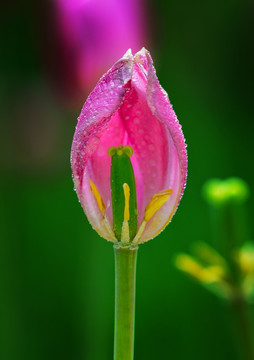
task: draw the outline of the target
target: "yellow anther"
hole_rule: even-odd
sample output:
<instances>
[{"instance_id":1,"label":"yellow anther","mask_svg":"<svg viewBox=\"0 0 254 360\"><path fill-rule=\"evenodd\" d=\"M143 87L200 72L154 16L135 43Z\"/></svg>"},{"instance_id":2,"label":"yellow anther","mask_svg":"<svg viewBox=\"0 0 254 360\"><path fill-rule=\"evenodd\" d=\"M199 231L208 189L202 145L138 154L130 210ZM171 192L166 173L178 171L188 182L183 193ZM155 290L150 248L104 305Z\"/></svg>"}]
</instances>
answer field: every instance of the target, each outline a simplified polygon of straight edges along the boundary
<instances>
[{"instance_id":1,"label":"yellow anther","mask_svg":"<svg viewBox=\"0 0 254 360\"><path fill-rule=\"evenodd\" d=\"M105 206L100 194L96 186L90 178L89 183L90 181L90 187L91 191L93 194L98 206L101 213L104 213L105 211Z\"/></svg>"},{"instance_id":2,"label":"yellow anther","mask_svg":"<svg viewBox=\"0 0 254 360\"><path fill-rule=\"evenodd\" d=\"M124 213L124 221L128 221L130 217L129 210L129 206L130 192L130 188L128 184L126 183L124 183L123 186L125 202Z\"/></svg>"},{"instance_id":3,"label":"yellow anther","mask_svg":"<svg viewBox=\"0 0 254 360\"><path fill-rule=\"evenodd\" d=\"M154 195L151 200L146 207L145 212L144 220L147 222L150 220L157 210L158 211L161 207L161 206L169 200L169 198L173 191L172 189L167 189L169 190L164 190Z\"/></svg>"},{"instance_id":4,"label":"yellow anther","mask_svg":"<svg viewBox=\"0 0 254 360\"><path fill-rule=\"evenodd\" d=\"M164 203L169 200L170 195L173 193L173 189L167 189L161 191L153 196L151 200L146 207L145 212L145 214L142 222L135 237L132 242L135 244L139 243L139 241L145 229L146 224L152 217L155 213L155 212L159 210Z\"/></svg>"},{"instance_id":5,"label":"yellow anther","mask_svg":"<svg viewBox=\"0 0 254 360\"><path fill-rule=\"evenodd\" d=\"M125 203L124 212L124 220L122 225L121 240L122 242L127 243L128 243L130 239L129 232L129 224L128 222L130 217L129 210L130 189L129 185L126 183L124 183L123 186Z\"/></svg>"},{"instance_id":6,"label":"yellow anther","mask_svg":"<svg viewBox=\"0 0 254 360\"><path fill-rule=\"evenodd\" d=\"M105 206L105 205L99 192L96 186L91 179L89 179L90 187L92 194L93 194L96 201L99 209L102 214L102 221L111 239L116 242L117 241L113 232L109 221L106 215ZM96 229L96 230L100 235L100 229ZM101 235L102 237L104 236L102 235Z\"/></svg>"}]
</instances>

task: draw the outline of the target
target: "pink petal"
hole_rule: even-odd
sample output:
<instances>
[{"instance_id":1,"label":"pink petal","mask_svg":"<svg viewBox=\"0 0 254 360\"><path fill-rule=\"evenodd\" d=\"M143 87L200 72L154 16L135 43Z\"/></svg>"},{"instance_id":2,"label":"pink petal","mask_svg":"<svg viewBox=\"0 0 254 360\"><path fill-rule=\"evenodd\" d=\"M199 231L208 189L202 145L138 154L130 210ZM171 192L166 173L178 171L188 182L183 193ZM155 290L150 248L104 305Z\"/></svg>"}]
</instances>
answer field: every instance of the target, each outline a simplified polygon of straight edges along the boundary
<instances>
[{"instance_id":1,"label":"pink petal","mask_svg":"<svg viewBox=\"0 0 254 360\"><path fill-rule=\"evenodd\" d=\"M93 179L96 185L103 195L105 195L104 183L110 185L109 158L105 150L102 157L99 145L100 139L108 126L109 121L111 120L114 113L119 107L128 88L128 84L132 75L132 68L133 56L129 50L123 58L118 61L99 81L97 85L86 101L79 117L73 141L71 153L71 160L74 184L81 204L91 224L96 230L102 227L101 216L96 203L90 190L89 179ZM96 167L91 159L93 157L103 166ZM107 170L104 175L104 162L106 159L105 166ZM103 237L108 238L105 234L102 230ZM108 199L103 196L104 201ZM102 181L95 181L101 178ZM104 191L101 191L102 184ZM98 156L94 156L95 151ZM106 189L110 189L107 185Z\"/></svg>"},{"instance_id":2,"label":"pink petal","mask_svg":"<svg viewBox=\"0 0 254 360\"><path fill-rule=\"evenodd\" d=\"M154 143L161 147L161 154L154 159L156 163L156 176L160 177L162 184L162 189L173 189L173 193L170 198L153 217L146 226L145 231L142 236L141 241L146 241L157 235L168 223L174 214L178 206L186 184L187 172L187 155L185 141L181 127L168 98L168 96L164 89L160 86L153 64L150 53L143 49L135 55L135 61L141 69L147 79L146 98L155 122L159 122L162 130L162 136L158 132L154 134ZM135 76L135 69L133 73Z\"/></svg>"}]
</instances>

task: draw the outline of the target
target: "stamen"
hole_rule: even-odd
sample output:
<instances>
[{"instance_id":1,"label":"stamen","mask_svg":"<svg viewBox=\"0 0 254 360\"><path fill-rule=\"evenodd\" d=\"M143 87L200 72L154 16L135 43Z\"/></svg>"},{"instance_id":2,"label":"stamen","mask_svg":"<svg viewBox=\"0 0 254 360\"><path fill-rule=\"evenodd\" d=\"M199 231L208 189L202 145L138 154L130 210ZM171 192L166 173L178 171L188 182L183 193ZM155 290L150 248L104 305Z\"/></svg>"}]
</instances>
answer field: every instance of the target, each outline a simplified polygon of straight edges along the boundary
<instances>
[{"instance_id":1,"label":"stamen","mask_svg":"<svg viewBox=\"0 0 254 360\"><path fill-rule=\"evenodd\" d=\"M128 221L130 216L129 215L129 205L130 193L130 189L128 184L126 183L123 184L124 194L125 201L124 216L124 220L127 220Z\"/></svg>"},{"instance_id":2,"label":"stamen","mask_svg":"<svg viewBox=\"0 0 254 360\"><path fill-rule=\"evenodd\" d=\"M89 179L90 187L92 194L93 194L96 201L99 209L103 216L102 220L104 224L104 225L108 232L112 240L116 242L117 240L116 241L115 235L112 229L109 221L107 217L105 209L105 205L99 192L96 186L91 179ZM98 230L97 230L98 232L100 231Z\"/></svg>"},{"instance_id":3,"label":"stamen","mask_svg":"<svg viewBox=\"0 0 254 360\"><path fill-rule=\"evenodd\" d=\"M161 208L161 206L169 200L170 196L173 192L173 190L172 189L168 189L160 192L154 195L151 200L146 207L145 211L145 215L136 235L133 240L133 243L138 243L145 229L146 224L152 217L155 213L157 211Z\"/></svg>"},{"instance_id":4,"label":"stamen","mask_svg":"<svg viewBox=\"0 0 254 360\"><path fill-rule=\"evenodd\" d=\"M106 228L112 239L113 240L116 242L117 242L117 239L115 238L115 234L114 234L109 221L107 216L106 215L105 213L104 215L103 222Z\"/></svg>"},{"instance_id":5,"label":"stamen","mask_svg":"<svg viewBox=\"0 0 254 360\"><path fill-rule=\"evenodd\" d=\"M89 179L90 187L91 191L93 194L98 205L100 212L103 213L105 212L105 206L100 194L96 186L91 179Z\"/></svg>"},{"instance_id":6,"label":"stamen","mask_svg":"<svg viewBox=\"0 0 254 360\"><path fill-rule=\"evenodd\" d=\"M137 244L143 233L145 228L146 223L147 222L143 220L141 224L135 237L134 238L132 243Z\"/></svg>"},{"instance_id":7,"label":"stamen","mask_svg":"<svg viewBox=\"0 0 254 360\"><path fill-rule=\"evenodd\" d=\"M130 189L128 184L126 183L123 184L124 196L125 203L124 212L124 220L122 226L121 238L121 242L123 242L127 243L130 241L129 228L129 222L128 222L130 217L129 210L129 209Z\"/></svg>"},{"instance_id":8,"label":"stamen","mask_svg":"<svg viewBox=\"0 0 254 360\"><path fill-rule=\"evenodd\" d=\"M169 199L169 198L173 191L172 189L167 189L169 190L164 190L154 195L151 200L148 204L145 210L145 213L144 220L147 222L151 219L155 212L159 210L163 204L167 202Z\"/></svg>"}]
</instances>

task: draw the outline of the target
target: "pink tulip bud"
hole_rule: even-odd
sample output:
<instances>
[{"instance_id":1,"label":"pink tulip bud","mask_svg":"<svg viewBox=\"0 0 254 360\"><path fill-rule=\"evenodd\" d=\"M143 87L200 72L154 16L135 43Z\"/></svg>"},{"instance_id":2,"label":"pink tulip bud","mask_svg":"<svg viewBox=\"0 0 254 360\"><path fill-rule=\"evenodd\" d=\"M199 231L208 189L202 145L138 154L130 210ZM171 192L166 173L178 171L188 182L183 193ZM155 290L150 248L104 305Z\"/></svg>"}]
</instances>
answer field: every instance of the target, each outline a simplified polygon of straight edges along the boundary
<instances>
[{"instance_id":1,"label":"pink tulip bud","mask_svg":"<svg viewBox=\"0 0 254 360\"><path fill-rule=\"evenodd\" d=\"M187 155L185 142L181 127L170 103L167 94L160 85L157 79L151 56L144 48L133 56L130 49L99 81L85 103L78 120L71 151L71 162L75 187L81 204L93 228L104 238L111 241L138 244L146 241L154 237L161 232L171 219L177 208L184 191L187 173ZM111 187L112 178L111 155L120 155L124 154L130 158L134 173L136 192L131 190L134 184L119 184L122 186ZM115 226L112 211L112 198L117 199L118 194L112 193L116 187L119 192L119 202L124 201L122 238L117 237L114 231ZM131 204L137 207L136 235L131 236L128 222L131 216ZM113 171L114 177L113 182L120 178L114 168ZM135 194L137 201L130 202ZM121 167L117 171L121 171Z\"/></svg>"}]
</instances>

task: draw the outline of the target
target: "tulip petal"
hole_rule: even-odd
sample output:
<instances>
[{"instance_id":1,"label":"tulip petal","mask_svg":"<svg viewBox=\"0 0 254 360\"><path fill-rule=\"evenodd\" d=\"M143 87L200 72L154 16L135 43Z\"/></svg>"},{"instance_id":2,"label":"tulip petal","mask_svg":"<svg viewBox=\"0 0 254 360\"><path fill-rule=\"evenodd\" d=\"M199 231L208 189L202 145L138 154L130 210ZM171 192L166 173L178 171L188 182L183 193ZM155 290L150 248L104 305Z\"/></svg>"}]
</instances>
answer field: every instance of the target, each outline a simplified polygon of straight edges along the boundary
<instances>
[{"instance_id":1,"label":"tulip petal","mask_svg":"<svg viewBox=\"0 0 254 360\"><path fill-rule=\"evenodd\" d=\"M182 196L186 184L187 170L187 155L185 141L180 124L171 105L166 92L160 85L154 68L152 59L148 51L143 49L135 55L135 60L147 80L146 96L147 102L153 116L154 124L159 122L160 132L155 132L153 138L154 144L159 147L161 152L154 159L157 172L155 177L160 177L161 187L159 190L168 189L174 190L169 201L164 204L161 208L154 216L146 226L146 228L141 238L141 242L152 238L162 231L171 219L175 212ZM133 74L133 78L136 73L134 69Z\"/></svg>"},{"instance_id":2,"label":"tulip petal","mask_svg":"<svg viewBox=\"0 0 254 360\"><path fill-rule=\"evenodd\" d=\"M90 178L95 183L105 203L109 200L110 188L110 159L107 153L108 147L116 145L112 138L112 133L107 137L107 131L103 139L101 139L110 120L114 128L115 124L112 117L120 105L127 89L132 75L132 68L133 56L129 50L123 58L118 61L99 81L97 85L86 101L79 116L71 151L71 161L74 184L80 202L87 216L89 221L96 231L101 228L102 236L109 240L112 240L103 227L100 213L95 200L90 190ZM107 142L106 148L102 143ZM118 137L121 141L122 134ZM108 187L103 185L108 182Z\"/></svg>"}]
</instances>

